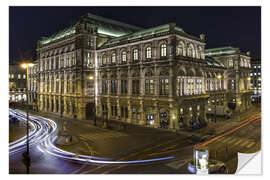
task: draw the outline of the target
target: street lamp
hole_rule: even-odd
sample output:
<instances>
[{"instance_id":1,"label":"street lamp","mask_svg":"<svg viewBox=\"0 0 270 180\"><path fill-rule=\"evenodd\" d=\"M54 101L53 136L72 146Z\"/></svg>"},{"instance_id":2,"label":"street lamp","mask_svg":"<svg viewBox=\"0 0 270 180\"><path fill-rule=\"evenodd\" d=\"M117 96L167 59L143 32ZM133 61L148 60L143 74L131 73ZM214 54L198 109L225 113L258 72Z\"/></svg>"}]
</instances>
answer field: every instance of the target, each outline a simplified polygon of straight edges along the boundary
<instances>
[{"instance_id":1,"label":"street lamp","mask_svg":"<svg viewBox=\"0 0 270 180\"><path fill-rule=\"evenodd\" d=\"M94 84L94 125L97 126L96 121L96 98L95 85L95 81ZM89 78L89 80L93 80L94 78L95 77L91 75L87 78Z\"/></svg>"},{"instance_id":2,"label":"street lamp","mask_svg":"<svg viewBox=\"0 0 270 180\"><path fill-rule=\"evenodd\" d=\"M239 112L238 115L238 121L240 121L240 111L241 103L242 103L240 99L238 102L237 102L239 106L237 107L239 107L238 112Z\"/></svg>"},{"instance_id":3,"label":"street lamp","mask_svg":"<svg viewBox=\"0 0 270 180\"><path fill-rule=\"evenodd\" d=\"M28 71L29 67L33 67L33 64L31 63L24 63L20 66L25 69L26 69L26 75L27 79L26 77L27 83L26 94L27 100L26 104L27 108L27 127L26 125L27 137L26 143L27 149L26 154L24 156L26 157L24 157L26 161L27 173L28 175L29 173L30 162L29 149L29 96L28 92L29 84Z\"/></svg>"},{"instance_id":4,"label":"street lamp","mask_svg":"<svg viewBox=\"0 0 270 180\"><path fill-rule=\"evenodd\" d=\"M216 124L216 107L217 99L217 95L215 95L215 99L214 106L215 108L214 121ZM218 80L219 80L223 77L219 74L216 76Z\"/></svg>"}]
</instances>

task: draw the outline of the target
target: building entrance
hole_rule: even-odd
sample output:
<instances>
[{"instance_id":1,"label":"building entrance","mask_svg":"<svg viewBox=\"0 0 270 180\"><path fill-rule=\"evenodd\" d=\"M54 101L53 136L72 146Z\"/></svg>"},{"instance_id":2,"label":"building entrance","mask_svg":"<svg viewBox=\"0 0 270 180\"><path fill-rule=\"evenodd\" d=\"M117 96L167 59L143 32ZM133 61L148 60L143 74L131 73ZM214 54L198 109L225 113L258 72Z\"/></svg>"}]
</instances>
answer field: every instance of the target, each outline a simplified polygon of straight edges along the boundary
<instances>
[{"instance_id":1,"label":"building entrance","mask_svg":"<svg viewBox=\"0 0 270 180\"><path fill-rule=\"evenodd\" d=\"M95 114L95 107L94 103L87 103L85 109L86 107L85 113L86 111L86 119L89 119L94 118Z\"/></svg>"}]
</instances>

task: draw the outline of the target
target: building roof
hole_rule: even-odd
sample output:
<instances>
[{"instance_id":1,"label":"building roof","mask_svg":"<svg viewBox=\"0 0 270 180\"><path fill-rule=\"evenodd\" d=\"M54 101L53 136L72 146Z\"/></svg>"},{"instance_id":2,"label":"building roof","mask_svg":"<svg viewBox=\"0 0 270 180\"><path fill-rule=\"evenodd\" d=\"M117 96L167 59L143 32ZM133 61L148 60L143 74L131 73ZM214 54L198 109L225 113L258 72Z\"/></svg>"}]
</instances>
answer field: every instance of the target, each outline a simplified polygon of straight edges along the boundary
<instances>
[{"instance_id":1,"label":"building roof","mask_svg":"<svg viewBox=\"0 0 270 180\"><path fill-rule=\"evenodd\" d=\"M197 40L198 41L202 41L202 40L198 38L188 34L184 32L185 31L181 28L174 25L176 24L172 23L168 23L170 24L159 25L161 26L156 26L151 28L145 29L132 33L122 36L115 38L113 38L109 40L104 44L100 47L101 49L110 47L115 45L128 43L131 42L139 41L139 40L151 38L163 35L169 34L170 30L172 30L173 29L175 33L180 35L186 37Z\"/></svg>"},{"instance_id":2,"label":"building roof","mask_svg":"<svg viewBox=\"0 0 270 180\"><path fill-rule=\"evenodd\" d=\"M122 36L121 36L117 38L113 38L106 42L102 47L106 47L109 46L123 42L130 41L140 38L142 38L148 36L154 35L160 33L168 32L170 27L169 24L165 24L165 25L158 26L147 29L142 30L137 32Z\"/></svg>"},{"instance_id":3,"label":"building roof","mask_svg":"<svg viewBox=\"0 0 270 180\"><path fill-rule=\"evenodd\" d=\"M205 51L205 55L208 56L224 55L235 54L233 53L239 52L239 48L235 48L230 46L225 46L227 47L214 48L210 49L206 49Z\"/></svg>"},{"instance_id":4,"label":"building roof","mask_svg":"<svg viewBox=\"0 0 270 180\"><path fill-rule=\"evenodd\" d=\"M75 33L76 32L75 28L78 23L82 20L88 22L97 26L98 28L98 33L114 37L117 37L125 35L137 31L142 30L142 28L131 25L121 22L113 20L99 16L88 13L88 14L82 16L74 23L70 26L56 33L49 37L43 37L41 41L41 45L47 44L54 41L70 35Z\"/></svg>"},{"instance_id":5,"label":"building roof","mask_svg":"<svg viewBox=\"0 0 270 180\"><path fill-rule=\"evenodd\" d=\"M207 65L217 67L224 67L224 65L220 63L213 58L209 56L205 56L205 60Z\"/></svg>"}]
</instances>

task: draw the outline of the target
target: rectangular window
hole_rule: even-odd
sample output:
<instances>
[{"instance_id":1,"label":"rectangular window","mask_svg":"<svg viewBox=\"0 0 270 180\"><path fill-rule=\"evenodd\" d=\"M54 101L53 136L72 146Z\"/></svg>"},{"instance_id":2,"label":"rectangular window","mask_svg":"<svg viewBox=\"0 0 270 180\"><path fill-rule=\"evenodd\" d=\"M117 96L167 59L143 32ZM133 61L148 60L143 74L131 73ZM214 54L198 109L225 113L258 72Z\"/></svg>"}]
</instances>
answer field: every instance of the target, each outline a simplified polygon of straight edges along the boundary
<instances>
[{"instance_id":1,"label":"rectangular window","mask_svg":"<svg viewBox=\"0 0 270 180\"><path fill-rule=\"evenodd\" d=\"M111 80L111 93L116 94L117 92L117 80Z\"/></svg>"},{"instance_id":2,"label":"rectangular window","mask_svg":"<svg viewBox=\"0 0 270 180\"><path fill-rule=\"evenodd\" d=\"M145 82L145 94L153 95L154 93L154 80L150 79L146 79Z\"/></svg>"},{"instance_id":3,"label":"rectangular window","mask_svg":"<svg viewBox=\"0 0 270 180\"><path fill-rule=\"evenodd\" d=\"M102 80L102 94L107 94L107 80Z\"/></svg>"},{"instance_id":4,"label":"rectangular window","mask_svg":"<svg viewBox=\"0 0 270 180\"><path fill-rule=\"evenodd\" d=\"M129 108L125 107L125 118L128 118L128 109Z\"/></svg>"},{"instance_id":5,"label":"rectangular window","mask_svg":"<svg viewBox=\"0 0 270 180\"><path fill-rule=\"evenodd\" d=\"M121 107L121 116L123 119L124 115L124 107Z\"/></svg>"},{"instance_id":6,"label":"rectangular window","mask_svg":"<svg viewBox=\"0 0 270 180\"><path fill-rule=\"evenodd\" d=\"M72 53L71 60L72 60L72 64L73 66L76 65L75 53Z\"/></svg>"},{"instance_id":7,"label":"rectangular window","mask_svg":"<svg viewBox=\"0 0 270 180\"><path fill-rule=\"evenodd\" d=\"M128 90L127 85L127 80L121 80L121 92L122 94L126 94L128 92L127 88Z\"/></svg>"},{"instance_id":8,"label":"rectangular window","mask_svg":"<svg viewBox=\"0 0 270 180\"><path fill-rule=\"evenodd\" d=\"M132 94L140 94L140 89L139 80L132 80Z\"/></svg>"},{"instance_id":9,"label":"rectangular window","mask_svg":"<svg viewBox=\"0 0 270 180\"><path fill-rule=\"evenodd\" d=\"M160 79L160 95L168 95L169 89L169 80L167 79Z\"/></svg>"}]
</instances>

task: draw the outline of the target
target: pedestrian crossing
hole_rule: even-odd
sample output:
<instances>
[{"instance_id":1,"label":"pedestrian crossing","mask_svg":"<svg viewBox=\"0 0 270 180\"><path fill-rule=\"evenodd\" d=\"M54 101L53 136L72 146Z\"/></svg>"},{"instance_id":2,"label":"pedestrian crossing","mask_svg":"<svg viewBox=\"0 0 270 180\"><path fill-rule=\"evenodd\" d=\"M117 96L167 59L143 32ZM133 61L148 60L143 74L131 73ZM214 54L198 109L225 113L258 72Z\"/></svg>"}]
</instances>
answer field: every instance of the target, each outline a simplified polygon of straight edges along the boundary
<instances>
[{"instance_id":1,"label":"pedestrian crossing","mask_svg":"<svg viewBox=\"0 0 270 180\"><path fill-rule=\"evenodd\" d=\"M174 169L178 169L184 166L190 162L191 162L192 159L185 159L181 160L175 160L171 162L166 164L166 166L170 167Z\"/></svg>"},{"instance_id":2,"label":"pedestrian crossing","mask_svg":"<svg viewBox=\"0 0 270 180\"><path fill-rule=\"evenodd\" d=\"M261 143L259 142L260 141L256 142L252 139L243 138L239 137L229 136L231 137L222 137L213 142L214 143L209 144L210 147L213 146L216 148L220 147L224 147L226 145L230 148L234 147L235 148L251 148L257 144L257 143Z\"/></svg>"}]
</instances>

